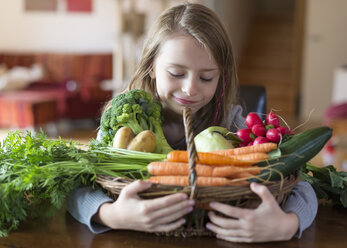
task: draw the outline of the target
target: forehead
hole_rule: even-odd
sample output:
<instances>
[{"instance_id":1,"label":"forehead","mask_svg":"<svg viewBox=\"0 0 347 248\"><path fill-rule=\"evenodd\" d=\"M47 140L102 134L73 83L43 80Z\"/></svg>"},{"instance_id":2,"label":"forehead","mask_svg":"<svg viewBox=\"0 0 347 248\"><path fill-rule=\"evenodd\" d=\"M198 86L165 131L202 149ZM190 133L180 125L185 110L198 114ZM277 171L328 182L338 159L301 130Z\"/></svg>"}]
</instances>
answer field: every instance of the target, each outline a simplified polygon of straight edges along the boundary
<instances>
[{"instance_id":1,"label":"forehead","mask_svg":"<svg viewBox=\"0 0 347 248\"><path fill-rule=\"evenodd\" d=\"M211 54L209 50L204 47L204 46L191 36L180 32L169 36L161 45L157 58L158 59L165 63L173 63L186 65L196 65L193 67L212 67L216 68L217 66L214 58Z\"/></svg>"}]
</instances>

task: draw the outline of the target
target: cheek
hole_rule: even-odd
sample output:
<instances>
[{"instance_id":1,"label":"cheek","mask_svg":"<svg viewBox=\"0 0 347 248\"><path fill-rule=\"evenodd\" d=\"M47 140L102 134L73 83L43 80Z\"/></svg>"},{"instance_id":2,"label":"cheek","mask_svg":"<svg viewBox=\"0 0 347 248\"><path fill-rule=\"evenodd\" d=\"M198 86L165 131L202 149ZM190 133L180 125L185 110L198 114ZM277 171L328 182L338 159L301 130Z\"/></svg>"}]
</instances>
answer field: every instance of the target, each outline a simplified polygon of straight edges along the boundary
<instances>
[{"instance_id":1,"label":"cheek","mask_svg":"<svg viewBox=\"0 0 347 248\"><path fill-rule=\"evenodd\" d=\"M156 79L156 81L157 91L161 99L168 97L171 92L177 89L177 83L173 82L173 80L164 74L158 73Z\"/></svg>"},{"instance_id":2,"label":"cheek","mask_svg":"<svg viewBox=\"0 0 347 248\"><path fill-rule=\"evenodd\" d=\"M206 101L206 103L210 102L214 96L215 94L218 82L214 83L216 84L212 84L207 87L206 86L204 90L204 94Z\"/></svg>"}]
</instances>

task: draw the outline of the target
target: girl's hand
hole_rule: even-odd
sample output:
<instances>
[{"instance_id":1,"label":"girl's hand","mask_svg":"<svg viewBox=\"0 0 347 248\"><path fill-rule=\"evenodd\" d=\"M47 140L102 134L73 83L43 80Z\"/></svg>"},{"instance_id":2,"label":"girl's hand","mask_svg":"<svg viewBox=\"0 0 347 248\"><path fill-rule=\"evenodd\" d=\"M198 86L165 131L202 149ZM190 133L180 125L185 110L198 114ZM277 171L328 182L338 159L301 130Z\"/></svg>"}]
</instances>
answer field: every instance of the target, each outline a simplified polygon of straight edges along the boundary
<instances>
[{"instance_id":1,"label":"girl's hand","mask_svg":"<svg viewBox=\"0 0 347 248\"><path fill-rule=\"evenodd\" d=\"M194 201L188 199L187 195L183 193L179 193L154 199L146 200L140 199L137 194L138 193L150 187L151 183L147 181L142 181L138 180L126 186L121 192L117 200L112 203L104 203L100 208L98 213L95 217L94 220L99 223L115 229L124 229L151 232L155 232L162 231L166 232L176 229L185 223L184 215L192 211L194 203Z\"/></svg>"},{"instance_id":2,"label":"girl's hand","mask_svg":"<svg viewBox=\"0 0 347 248\"><path fill-rule=\"evenodd\" d=\"M260 242L271 241L288 240L292 238L297 231L299 225L299 221L297 215L293 213L285 213L280 207L271 193L266 186L254 183L251 184L251 190L257 194L261 198L262 202L256 209L244 209L215 202L210 203L211 208L231 218L218 216L213 212L209 212L209 216L211 223L207 223L206 227L217 234L217 238L233 242Z\"/></svg>"}]
</instances>

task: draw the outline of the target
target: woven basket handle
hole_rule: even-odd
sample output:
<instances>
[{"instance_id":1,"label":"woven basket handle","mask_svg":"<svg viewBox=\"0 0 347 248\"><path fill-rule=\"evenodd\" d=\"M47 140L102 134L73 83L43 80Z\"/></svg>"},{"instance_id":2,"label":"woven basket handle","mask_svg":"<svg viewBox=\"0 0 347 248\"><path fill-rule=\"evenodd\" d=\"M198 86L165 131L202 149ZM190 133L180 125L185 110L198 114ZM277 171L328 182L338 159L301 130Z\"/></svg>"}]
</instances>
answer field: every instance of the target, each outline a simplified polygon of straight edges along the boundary
<instances>
[{"instance_id":1,"label":"woven basket handle","mask_svg":"<svg viewBox=\"0 0 347 248\"><path fill-rule=\"evenodd\" d=\"M185 107L183 111L183 118L185 130L185 134L187 146L189 162L189 184L191 187L190 199L196 199L197 191L197 182L196 165L196 161L197 153L195 148L194 139L193 123L191 117L191 109L186 107Z\"/></svg>"}]
</instances>

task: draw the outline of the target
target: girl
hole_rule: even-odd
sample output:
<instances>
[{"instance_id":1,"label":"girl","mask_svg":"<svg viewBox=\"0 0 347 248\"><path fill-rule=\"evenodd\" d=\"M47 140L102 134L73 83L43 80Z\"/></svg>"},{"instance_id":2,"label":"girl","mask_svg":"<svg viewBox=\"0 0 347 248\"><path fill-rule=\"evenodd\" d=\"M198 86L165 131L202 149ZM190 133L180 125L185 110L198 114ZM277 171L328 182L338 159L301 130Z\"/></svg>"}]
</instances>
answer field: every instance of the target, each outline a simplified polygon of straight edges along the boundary
<instances>
[{"instance_id":1,"label":"girl","mask_svg":"<svg viewBox=\"0 0 347 248\"><path fill-rule=\"evenodd\" d=\"M183 108L188 105L192 110L196 123L195 134L211 125L223 126L231 130L244 127L244 120L241 114L242 110L240 106L236 105L237 81L232 49L230 41L223 26L216 15L210 9L198 4L184 3L169 9L161 15L149 33L138 68L127 89L143 89L152 93L153 97L162 103L165 120L163 130L170 145L175 149L186 149L182 116ZM183 216L193 210L194 201L187 199L187 195L181 193L151 200L141 200L136 194L152 186L148 181L136 181L123 189L116 201L111 200L99 190L88 188L81 188L74 191L68 201L68 210L75 218L89 227L92 232L99 233L112 229L126 229L152 232L173 230L184 224ZM209 204L214 211L209 213L210 222L205 226L216 234L217 238L238 242L258 242L291 239L294 235L298 237L312 222L317 212L317 202L314 191L308 183L299 182L292 192L282 210L266 186L252 183L251 188L263 201L256 209L243 209L216 202ZM216 212L222 213L224 217L216 214Z\"/></svg>"}]
</instances>

